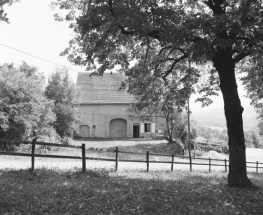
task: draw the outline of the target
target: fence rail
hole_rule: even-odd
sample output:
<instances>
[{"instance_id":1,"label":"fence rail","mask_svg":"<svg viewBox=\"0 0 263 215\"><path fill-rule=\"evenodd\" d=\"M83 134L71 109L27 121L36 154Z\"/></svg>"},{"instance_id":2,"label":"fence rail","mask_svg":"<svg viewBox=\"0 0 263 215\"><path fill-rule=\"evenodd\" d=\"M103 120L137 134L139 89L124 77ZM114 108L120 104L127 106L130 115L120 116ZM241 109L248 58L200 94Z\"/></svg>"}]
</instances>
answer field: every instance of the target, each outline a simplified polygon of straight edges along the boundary
<instances>
[{"instance_id":1,"label":"fence rail","mask_svg":"<svg viewBox=\"0 0 263 215\"><path fill-rule=\"evenodd\" d=\"M127 162L146 163L146 171L149 172L150 170L150 163L156 163L171 164L171 171L174 171L174 164L182 164L190 166L190 171L192 171L192 165L204 165L209 166L209 173L212 166L221 166L225 167L225 171L227 172L228 164L229 160L225 159L221 159L201 158L195 158L195 160L201 160L208 161L208 163L201 163L193 162L191 157L181 156L175 156L174 154L170 154L150 153L148 150L146 153L142 153L123 151L119 150L117 146L114 151L107 151L111 153L115 153L115 159L107 158L99 158L86 156L86 151L92 151L92 149L86 149L85 143L80 146L70 145L57 144L53 143L39 142L35 139L31 141L15 141L4 139L0 139L0 146L4 144L32 144L31 153L26 153L4 152L0 152L0 155L17 156L31 157L31 170L34 171L35 167L35 157L51 158L70 159L75 159L82 160L82 172L86 172L86 160L91 160L104 161L115 162L115 170L117 171L119 167L119 162ZM35 154L35 145L41 145L57 147L72 148L81 149L81 156L75 156L55 155L39 154ZM145 160L120 159L118 154L145 155ZM257 174L259 169L263 169L263 163L255 162L245 162L248 164L255 164L255 166L247 166L247 168L255 168ZM158 161L150 160L150 156L158 156L169 157L172 159L169 161ZM175 161L174 158L184 158L189 159L189 162L185 162ZM224 162L224 164L212 163L212 161L217 161Z\"/></svg>"}]
</instances>

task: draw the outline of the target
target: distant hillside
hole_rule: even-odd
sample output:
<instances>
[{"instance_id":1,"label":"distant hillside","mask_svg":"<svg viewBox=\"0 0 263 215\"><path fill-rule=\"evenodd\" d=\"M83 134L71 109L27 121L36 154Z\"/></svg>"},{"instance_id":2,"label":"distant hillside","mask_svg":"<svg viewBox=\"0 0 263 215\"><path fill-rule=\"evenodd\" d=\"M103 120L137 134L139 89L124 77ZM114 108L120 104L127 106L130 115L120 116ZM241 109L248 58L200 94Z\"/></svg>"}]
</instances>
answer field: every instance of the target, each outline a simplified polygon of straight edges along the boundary
<instances>
[{"instance_id":1,"label":"distant hillside","mask_svg":"<svg viewBox=\"0 0 263 215\"><path fill-rule=\"evenodd\" d=\"M192 118L197 121L198 124L202 126L208 126L226 128L226 122L223 108L215 108L211 109L205 108L203 108L199 110L192 113ZM243 117L243 121L244 129L254 129L257 125L257 118L256 120L257 115L253 107L249 106L245 107L244 108Z\"/></svg>"}]
</instances>

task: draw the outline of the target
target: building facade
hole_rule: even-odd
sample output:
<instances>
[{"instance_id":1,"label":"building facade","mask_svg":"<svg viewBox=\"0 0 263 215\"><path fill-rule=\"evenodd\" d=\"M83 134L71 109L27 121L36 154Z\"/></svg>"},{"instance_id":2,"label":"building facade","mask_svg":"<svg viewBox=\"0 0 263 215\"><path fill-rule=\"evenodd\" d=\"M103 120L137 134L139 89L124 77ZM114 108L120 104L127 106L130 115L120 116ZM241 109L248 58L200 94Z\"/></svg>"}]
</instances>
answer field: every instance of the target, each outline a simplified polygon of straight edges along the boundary
<instances>
[{"instance_id":1,"label":"building facade","mask_svg":"<svg viewBox=\"0 0 263 215\"><path fill-rule=\"evenodd\" d=\"M155 122L144 122L132 119L129 118L128 109L134 101L134 97L132 95L128 94L126 90L120 88L122 82L125 78L125 76L119 73L108 74L106 73L102 76L91 76L90 73L79 73L78 75L77 84L76 103L78 103L81 114L81 119L79 136L85 138L128 138L151 137L155 135L157 130L163 130L163 125Z\"/></svg>"}]
</instances>

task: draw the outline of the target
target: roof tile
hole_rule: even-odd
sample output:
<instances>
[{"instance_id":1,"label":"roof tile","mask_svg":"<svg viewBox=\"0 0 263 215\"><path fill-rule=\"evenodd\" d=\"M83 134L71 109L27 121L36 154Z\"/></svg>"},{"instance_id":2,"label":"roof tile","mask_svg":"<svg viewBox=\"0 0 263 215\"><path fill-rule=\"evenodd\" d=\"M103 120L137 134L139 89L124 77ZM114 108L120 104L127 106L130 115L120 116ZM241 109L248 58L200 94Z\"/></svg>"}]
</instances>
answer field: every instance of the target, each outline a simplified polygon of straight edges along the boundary
<instances>
[{"instance_id":1,"label":"roof tile","mask_svg":"<svg viewBox=\"0 0 263 215\"><path fill-rule=\"evenodd\" d=\"M83 104L113 104L120 103L118 104L127 103L132 103L134 99L134 96L128 93L126 89L120 90L121 83L125 80L125 75L118 73L111 73L113 74L106 73L102 76L90 76L91 73L78 73L77 83L76 98L76 103Z\"/></svg>"}]
</instances>

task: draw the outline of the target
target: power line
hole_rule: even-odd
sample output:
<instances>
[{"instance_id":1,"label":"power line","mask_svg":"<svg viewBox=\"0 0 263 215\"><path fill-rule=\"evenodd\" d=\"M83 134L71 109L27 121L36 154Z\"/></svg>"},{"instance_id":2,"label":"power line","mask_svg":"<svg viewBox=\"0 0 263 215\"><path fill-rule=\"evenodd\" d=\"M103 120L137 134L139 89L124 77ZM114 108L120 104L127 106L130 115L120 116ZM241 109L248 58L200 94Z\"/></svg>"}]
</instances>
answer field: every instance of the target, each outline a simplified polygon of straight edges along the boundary
<instances>
[{"instance_id":1,"label":"power line","mask_svg":"<svg viewBox=\"0 0 263 215\"><path fill-rule=\"evenodd\" d=\"M32 54L30 54L28 53L17 49L6 45L0 43L0 45L5 47L16 51L30 56L41 60L44 61L45 61L52 64L66 68L73 71L80 72L80 71L70 68L54 62L50 61L40 57L36 56Z\"/></svg>"}]
</instances>

